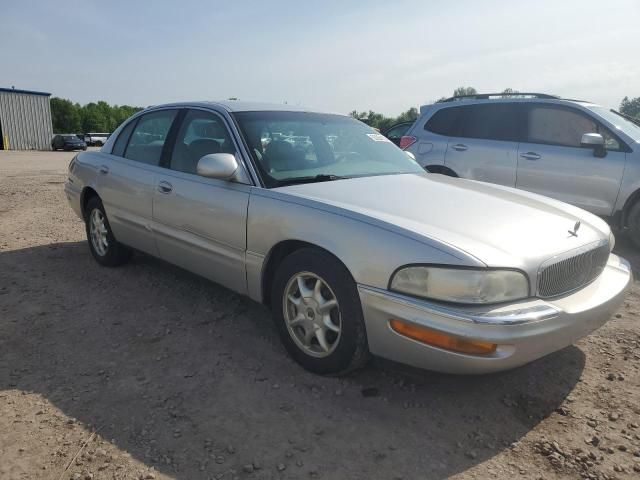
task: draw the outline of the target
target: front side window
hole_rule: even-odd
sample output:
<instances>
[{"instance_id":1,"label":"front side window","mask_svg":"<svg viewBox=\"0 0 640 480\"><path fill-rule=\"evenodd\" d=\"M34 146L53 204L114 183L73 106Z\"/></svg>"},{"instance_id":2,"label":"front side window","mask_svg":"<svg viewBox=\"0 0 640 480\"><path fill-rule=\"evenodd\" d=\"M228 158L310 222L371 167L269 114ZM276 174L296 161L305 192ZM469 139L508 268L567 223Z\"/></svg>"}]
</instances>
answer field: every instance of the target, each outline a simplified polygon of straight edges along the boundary
<instances>
[{"instance_id":1,"label":"front side window","mask_svg":"<svg viewBox=\"0 0 640 480\"><path fill-rule=\"evenodd\" d=\"M176 110L162 110L146 114L140 117L132 133L124 154L125 158L151 165L159 165L164 144L176 114Z\"/></svg>"},{"instance_id":2,"label":"front side window","mask_svg":"<svg viewBox=\"0 0 640 480\"><path fill-rule=\"evenodd\" d=\"M528 124L527 141L531 143L538 143L569 147L581 147L582 136L587 133L598 133L598 127L595 121L587 116L577 111L562 108L558 108L547 106L536 106L529 109L528 118Z\"/></svg>"},{"instance_id":3,"label":"front side window","mask_svg":"<svg viewBox=\"0 0 640 480\"><path fill-rule=\"evenodd\" d=\"M185 116L177 136L175 145L171 157L170 166L172 170L195 174L197 173L197 163L203 156L213 153L226 153L235 154L236 150L230 135L222 119L216 114L199 110L189 110Z\"/></svg>"},{"instance_id":4,"label":"front side window","mask_svg":"<svg viewBox=\"0 0 640 480\"><path fill-rule=\"evenodd\" d=\"M422 168L385 137L373 129L350 117L337 115L303 112L262 111L258 112L241 112L234 114L249 149L267 187L275 187L296 183L305 183L340 178L407 173L423 173Z\"/></svg>"}]
</instances>

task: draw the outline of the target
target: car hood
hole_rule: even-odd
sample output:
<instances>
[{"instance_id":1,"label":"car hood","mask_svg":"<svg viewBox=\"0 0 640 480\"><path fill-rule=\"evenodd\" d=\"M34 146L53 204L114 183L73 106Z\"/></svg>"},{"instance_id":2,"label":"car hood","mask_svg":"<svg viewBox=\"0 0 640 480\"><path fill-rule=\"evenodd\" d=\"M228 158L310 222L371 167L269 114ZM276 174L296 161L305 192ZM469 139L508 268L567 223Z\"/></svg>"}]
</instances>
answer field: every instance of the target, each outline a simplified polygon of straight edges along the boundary
<instances>
[{"instance_id":1,"label":"car hood","mask_svg":"<svg viewBox=\"0 0 640 480\"><path fill-rule=\"evenodd\" d=\"M345 214L352 212L448 245L465 252L488 266L501 266L535 270L541 262L554 256L608 238L610 230L607 224L597 217L579 208L535 194L502 186L433 174L424 173L375 176L289 186L274 189L280 192L337 207ZM575 236L570 233L579 220L580 224Z\"/></svg>"}]
</instances>

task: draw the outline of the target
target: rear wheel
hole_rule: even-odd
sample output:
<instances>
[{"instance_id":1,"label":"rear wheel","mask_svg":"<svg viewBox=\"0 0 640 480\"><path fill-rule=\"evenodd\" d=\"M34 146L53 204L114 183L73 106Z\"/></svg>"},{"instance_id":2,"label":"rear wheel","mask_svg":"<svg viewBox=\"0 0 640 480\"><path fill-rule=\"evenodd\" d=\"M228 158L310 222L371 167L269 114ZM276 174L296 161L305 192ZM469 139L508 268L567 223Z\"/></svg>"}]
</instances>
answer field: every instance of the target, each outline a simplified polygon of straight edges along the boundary
<instances>
[{"instance_id":1,"label":"rear wheel","mask_svg":"<svg viewBox=\"0 0 640 480\"><path fill-rule=\"evenodd\" d=\"M132 253L130 249L116 240L111 229L103 206L101 200L97 197L92 197L88 202L86 208L86 218L85 220L87 237L90 250L95 260L103 266L115 267L123 264L129 261Z\"/></svg>"},{"instance_id":2,"label":"rear wheel","mask_svg":"<svg viewBox=\"0 0 640 480\"><path fill-rule=\"evenodd\" d=\"M318 249L302 249L293 253L283 260L276 272L273 285L271 303L275 320L282 341L289 354L304 368L317 374L343 374L363 366L369 358L363 315L358 293L355 283L347 269L334 257Z\"/></svg>"}]
</instances>

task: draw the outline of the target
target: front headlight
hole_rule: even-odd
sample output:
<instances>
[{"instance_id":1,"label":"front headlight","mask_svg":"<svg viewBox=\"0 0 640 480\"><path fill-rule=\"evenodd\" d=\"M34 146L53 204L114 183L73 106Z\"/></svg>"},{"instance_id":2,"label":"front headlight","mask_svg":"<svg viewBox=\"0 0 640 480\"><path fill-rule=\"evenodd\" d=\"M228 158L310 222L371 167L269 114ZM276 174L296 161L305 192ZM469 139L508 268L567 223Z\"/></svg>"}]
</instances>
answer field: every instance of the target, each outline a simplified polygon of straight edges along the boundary
<instances>
[{"instance_id":1,"label":"front headlight","mask_svg":"<svg viewBox=\"0 0 640 480\"><path fill-rule=\"evenodd\" d=\"M489 304L516 300L525 298L529 296L529 287L528 280L523 272L512 270L502 270L451 268L424 266L412 266L400 269L393 276L390 285L390 289L397 292L419 297L440 301L467 304Z\"/></svg>"}]
</instances>

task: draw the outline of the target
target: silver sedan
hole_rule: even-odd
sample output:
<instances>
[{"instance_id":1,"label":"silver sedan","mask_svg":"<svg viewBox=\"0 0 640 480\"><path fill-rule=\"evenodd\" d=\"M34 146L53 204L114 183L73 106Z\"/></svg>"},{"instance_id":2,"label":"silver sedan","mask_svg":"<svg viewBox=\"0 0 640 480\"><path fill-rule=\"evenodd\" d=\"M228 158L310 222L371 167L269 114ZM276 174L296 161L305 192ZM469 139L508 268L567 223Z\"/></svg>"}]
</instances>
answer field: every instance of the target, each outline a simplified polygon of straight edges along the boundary
<instances>
[{"instance_id":1,"label":"silver sedan","mask_svg":"<svg viewBox=\"0 0 640 480\"><path fill-rule=\"evenodd\" d=\"M99 264L111 267L126 263L135 248L203 276L271 307L285 349L304 367L319 374L343 373L363 365L372 354L424 368L453 373L483 373L516 367L567 346L605 323L622 301L632 276L627 262L611 253L615 241L606 223L583 210L537 195L504 187L427 173L413 160L378 132L347 116L306 111L283 105L262 105L233 102L168 104L147 109L131 117L112 135L100 151L80 153L71 161L65 191L72 208L85 221L89 250Z\"/></svg>"}]
</instances>

